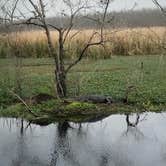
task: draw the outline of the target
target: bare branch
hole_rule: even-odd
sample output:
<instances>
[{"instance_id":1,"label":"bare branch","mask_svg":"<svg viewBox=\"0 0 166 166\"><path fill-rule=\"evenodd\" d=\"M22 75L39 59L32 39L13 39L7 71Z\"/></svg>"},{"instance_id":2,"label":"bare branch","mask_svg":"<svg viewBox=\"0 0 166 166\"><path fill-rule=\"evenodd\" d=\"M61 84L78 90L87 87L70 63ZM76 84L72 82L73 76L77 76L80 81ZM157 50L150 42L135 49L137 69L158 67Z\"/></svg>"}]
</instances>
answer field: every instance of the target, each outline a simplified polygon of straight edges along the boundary
<instances>
[{"instance_id":1,"label":"bare branch","mask_svg":"<svg viewBox=\"0 0 166 166\"><path fill-rule=\"evenodd\" d=\"M20 0L16 0L15 4L14 4L11 14L12 23L13 22L14 14L17 7L17 5L19 1Z\"/></svg>"},{"instance_id":2,"label":"bare branch","mask_svg":"<svg viewBox=\"0 0 166 166\"><path fill-rule=\"evenodd\" d=\"M89 47L95 46L97 45L101 45L105 42L104 39L104 31L103 33L105 26L106 20L106 16L108 11L109 3L110 5L110 0L106 0L103 2L104 1L100 2L103 3L105 7L104 8L103 16L101 22L100 20L101 25L100 28L100 40L96 42L93 42L94 37L98 34L99 34L98 32L96 32L92 33L92 34L87 43L82 50L79 56L73 63L68 66L65 72L68 73L70 69L81 61L84 56L84 55Z\"/></svg>"},{"instance_id":3,"label":"bare branch","mask_svg":"<svg viewBox=\"0 0 166 166\"><path fill-rule=\"evenodd\" d=\"M28 105L19 95L14 92L10 90L8 91L14 96L18 98L22 103L23 104L25 105L27 111L33 115L33 116L37 117L37 115L31 111L31 109Z\"/></svg>"},{"instance_id":4,"label":"bare branch","mask_svg":"<svg viewBox=\"0 0 166 166\"><path fill-rule=\"evenodd\" d=\"M41 18L42 15L39 8L38 7L32 0L29 0L30 4L32 5L35 10L35 11Z\"/></svg>"},{"instance_id":5,"label":"bare branch","mask_svg":"<svg viewBox=\"0 0 166 166\"><path fill-rule=\"evenodd\" d=\"M66 4L67 2L68 7L69 6L71 14L70 12L70 20L69 24L67 28L64 28L64 33L66 31L65 35L64 36L63 42L64 44L70 32L74 25L74 20L77 14L83 9L88 9L89 8L86 3L88 2L85 2L85 4L80 5L82 6L79 6L74 12L71 4L69 1L63 0Z\"/></svg>"},{"instance_id":6,"label":"bare branch","mask_svg":"<svg viewBox=\"0 0 166 166\"><path fill-rule=\"evenodd\" d=\"M155 5L160 9L162 13L166 16L166 9L163 7L162 6L158 1L159 0L152 0Z\"/></svg>"},{"instance_id":7,"label":"bare branch","mask_svg":"<svg viewBox=\"0 0 166 166\"><path fill-rule=\"evenodd\" d=\"M101 45L102 43L102 41L94 42L92 42L92 41L94 37L97 33L98 32L94 32L90 38L88 42L84 47L81 52L78 58L71 64L67 67L66 72L67 74L70 69L81 61L85 53L89 47L97 45Z\"/></svg>"}]
</instances>

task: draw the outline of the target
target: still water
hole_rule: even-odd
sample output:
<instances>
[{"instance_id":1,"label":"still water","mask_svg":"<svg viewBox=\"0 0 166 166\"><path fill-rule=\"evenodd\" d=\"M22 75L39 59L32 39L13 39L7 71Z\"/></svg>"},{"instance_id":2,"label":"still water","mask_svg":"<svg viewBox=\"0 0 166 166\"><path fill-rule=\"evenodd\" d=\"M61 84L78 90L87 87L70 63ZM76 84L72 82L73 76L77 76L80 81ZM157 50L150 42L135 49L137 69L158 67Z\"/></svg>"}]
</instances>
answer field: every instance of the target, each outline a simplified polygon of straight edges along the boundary
<instances>
[{"instance_id":1,"label":"still water","mask_svg":"<svg viewBox=\"0 0 166 166\"><path fill-rule=\"evenodd\" d=\"M20 120L12 119L0 119L0 166L166 166L166 113L159 114L151 113L145 113L140 115L112 115L100 121L94 123L76 124L72 123L68 124L67 122L59 124L53 124L43 127L37 125L29 124Z\"/></svg>"}]
</instances>

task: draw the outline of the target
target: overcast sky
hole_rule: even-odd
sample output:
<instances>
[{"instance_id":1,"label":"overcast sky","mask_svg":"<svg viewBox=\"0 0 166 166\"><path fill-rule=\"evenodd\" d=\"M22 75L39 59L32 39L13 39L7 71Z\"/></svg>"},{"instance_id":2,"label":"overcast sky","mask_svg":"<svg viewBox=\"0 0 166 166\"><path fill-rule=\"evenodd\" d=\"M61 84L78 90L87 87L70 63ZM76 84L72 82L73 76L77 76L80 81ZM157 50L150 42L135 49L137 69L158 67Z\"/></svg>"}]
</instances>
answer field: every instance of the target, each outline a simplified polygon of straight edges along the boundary
<instances>
[{"instance_id":1,"label":"overcast sky","mask_svg":"<svg viewBox=\"0 0 166 166\"><path fill-rule=\"evenodd\" d=\"M153 0L115 0L112 4L112 10L117 10L115 11L119 10L117 11L122 10L129 10L133 8L134 5L135 7L135 9L149 8L153 8L155 7L152 1ZM164 6L166 6L166 0L158 0L158 2L159 2Z\"/></svg>"},{"instance_id":2,"label":"overcast sky","mask_svg":"<svg viewBox=\"0 0 166 166\"><path fill-rule=\"evenodd\" d=\"M108 11L114 11L129 10L133 9L137 10L151 8L157 8L152 1L153 0L114 0L110 5L110 10ZM69 8L68 9L64 7L64 5L62 2L62 0L44 0L45 4L49 4L45 6L48 6L47 12L47 16L51 17L56 15L57 17L57 13L61 13L63 9L67 14L69 12L67 11ZM20 4L18 4L19 8L19 11L21 11L28 14L25 14L28 16L29 14L27 13L31 13L30 10L31 6L28 0L26 1L20 1ZM166 0L158 0L158 1L161 5L166 7ZM90 0L87 2L91 2L93 3L101 1L99 0ZM12 2L7 4L11 6L12 9L13 7ZM79 0L73 0L73 2L79 2ZM33 0L33 2L38 2L38 0ZM0 1L3 1L4 0L0 0ZM13 0L14 2L16 1L14 0ZM16 14L17 16L17 11ZM49 6L50 4L50 8ZM2 2L0 3L1 4Z\"/></svg>"},{"instance_id":3,"label":"overcast sky","mask_svg":"<svg viewBox=\"0 0 166 166\"><path fill-rule=\"evenodd\" d=\"M113 11L119 11L124 10L122 11L134 9L135 10L146 9L157 8L152 1L153 0L114 0L110 5L110 10ZM55 11L62 9L64 7L62 1L58 0L54 0L55 4L53 8L51 9L53 10L49 10L48 15L48 16L52 16L55 15ZM158 1L162 6L166 6L166 0L158 0ZM92 0L91 1L91 2L95 2L95 0ZM67 12L66 9L65 12ZM96 0L97 1L98 1L100 0ZM49 1L51 0L47 0Z\"/></svg>"}]
</instances>

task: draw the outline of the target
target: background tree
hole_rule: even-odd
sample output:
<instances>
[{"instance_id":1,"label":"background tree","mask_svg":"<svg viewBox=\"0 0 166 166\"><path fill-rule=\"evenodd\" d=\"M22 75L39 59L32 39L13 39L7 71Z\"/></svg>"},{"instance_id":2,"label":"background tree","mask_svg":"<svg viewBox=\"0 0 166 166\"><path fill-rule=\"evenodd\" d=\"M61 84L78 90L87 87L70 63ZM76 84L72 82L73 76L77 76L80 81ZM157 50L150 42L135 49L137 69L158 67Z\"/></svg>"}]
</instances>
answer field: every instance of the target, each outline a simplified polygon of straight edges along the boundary
<instances>
[{"instance_id":1,"label":"background tree","mask_svg":"<svg viewBox=\"0 0 166 166\"><path fill-rule=\"evenodd\" d=\"M105 25L110 21L107 18L107 14L109 9L109 5L112 0L103 0L105 1L98 0L94 1L88 0L54 0L50 1L46 0L4 0L1 4L1 23L6 24L19 25L23 24L36 26L44 30L47 38L48 49L49 51L49 55L54 58L55 64L55 72L57 95L61 98L66 97L67 93L66 77L71 68L77 64L82 60L85 55L88 48L94 46L98 45L102 45L105 41L104 35L106 27ZM86 43L81 47L76 59L72 62L66 67L64 63L66 52L65 44L67 40L69 40L79 34L79 31L73 34L72 35L72 31L77 23L74 19L84 16L86 17L90 13L95 13L96 17L94 18L88 18L93 20L97 26L95 31L94 29ZM57 31L58 35L58 48L56 48L51 34L51 30ZM58 19L53 23L48 21L50 16L56 16ZM65 19L65 22L61 21Z\"/></svg>"}]
</instances>

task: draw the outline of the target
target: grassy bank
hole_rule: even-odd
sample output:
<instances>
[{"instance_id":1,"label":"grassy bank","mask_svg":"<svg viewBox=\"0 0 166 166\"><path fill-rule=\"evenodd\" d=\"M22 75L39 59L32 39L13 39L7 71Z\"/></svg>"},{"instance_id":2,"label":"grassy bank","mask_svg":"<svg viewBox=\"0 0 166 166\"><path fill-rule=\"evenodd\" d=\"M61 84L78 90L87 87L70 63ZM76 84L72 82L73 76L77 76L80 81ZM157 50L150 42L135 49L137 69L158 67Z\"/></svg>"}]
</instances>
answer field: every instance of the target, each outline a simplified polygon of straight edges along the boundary
<instances>
[{"instance_id":1,"label":"grassy bank","mask_svg":"<svg viewBox=\"0 0 166 166\"><path fill-rule=\"evenodd\" d=\"M97 46L90 48L87 52L87 57L98 59L99 58L109 58L113 55L150 55L165 54L166 34L166 29L163 27L155 27L151 28L144 28L122 29L111 29L107 30L105 37L108 42L104 44L104 48ZM11 57L15 55L25 57L48 57L48 52L46 39L44 31L39 31L22 32L16 33L12 33L6 36L4 35L0 35L0 58L7 57ZM79 34L66 42L65 47L66 53L66 57L71 59L76 57L79 53L81 48L87 41L92 34L93 30L82 30ZM56 32L52 31L51 36L55 44L55 49L57 46L57 42L58 38ZM71 36L76 33L76 30L71 32Z\"/></svg>"},{"instance_id":2,"label":"grassy bank","mask_svg":"<svg viewBox=\"0 0 166 166\"><path fill-rule=\"evenodd\" d=\"M68 86L68 96L70 97L89 94L96 94L112 96L113 98L118 100L123 99L126 95L127 91L129 91L128 97L130 103L138 103L142 104L146 106L150 106L154 104L158 105L166 103L166 56L144 56L124 57L120 56L118 57L113 57L107 60L85 60L74 68L69 74L67 82ZM15 99L13 97L9 92L10 89L20 94L23 98L27 98L34 95L42 93L47 93L55 96L54 75L54 67L52 59L21 59L21 67L16 65L18 60L13 59L11 60L1 59L0 62L1 66L0 79L0 103L1 107L6 105L10 105Z\"/></svg>"},{"instance_id":3,"label":"grassy bank","mask_svg":"<svg viewBox=\"0 0 166 166\"><path fill-rule=\"evenodd\" d=\"M26 107L23 104L19 103L8 107L8 108L0 110L0 117L22 118L30 122L41 125L47 125L54 122L58 122L67 121L79 123L88 122L94 122L102 119L112 114L131 113L136 113L144 111L143 109L141 110L142 109L137 110L137 108L129 105L119 104L105 105L107 104L99 104L87 103L74 101L67 103L63 104L65 103L62 101L58 100L54 99L56 100L51 100L40 103L33 105L29 105L33 114L27 111Z\"/></svg>"}]
</instances>

